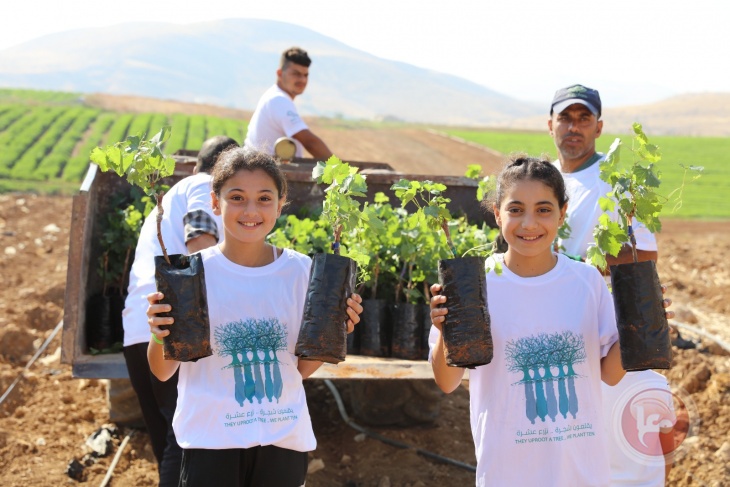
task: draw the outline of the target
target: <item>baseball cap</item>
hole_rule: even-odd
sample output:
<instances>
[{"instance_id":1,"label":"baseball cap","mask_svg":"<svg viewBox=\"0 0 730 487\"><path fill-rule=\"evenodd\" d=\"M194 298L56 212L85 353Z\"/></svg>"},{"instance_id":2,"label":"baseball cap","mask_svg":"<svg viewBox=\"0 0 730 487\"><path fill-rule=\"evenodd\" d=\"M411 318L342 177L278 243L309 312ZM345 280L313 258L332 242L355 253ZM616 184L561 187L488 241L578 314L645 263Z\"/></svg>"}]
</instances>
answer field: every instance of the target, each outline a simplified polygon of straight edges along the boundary
<instances>
[{"instance_id":1,"label":"baseball cap","mask_svg":"<svg viewBox=\"0 0 730 487\"><path fill-rule=\"evenodd\" d=\"M555 112L560 113L569 106L577 103L585 105L599 119L601 115L601 101L598 91L579 84L576 84L571 86L557 90L552 101L550 113L551 115Z\"/></svg>"}]
</instances>

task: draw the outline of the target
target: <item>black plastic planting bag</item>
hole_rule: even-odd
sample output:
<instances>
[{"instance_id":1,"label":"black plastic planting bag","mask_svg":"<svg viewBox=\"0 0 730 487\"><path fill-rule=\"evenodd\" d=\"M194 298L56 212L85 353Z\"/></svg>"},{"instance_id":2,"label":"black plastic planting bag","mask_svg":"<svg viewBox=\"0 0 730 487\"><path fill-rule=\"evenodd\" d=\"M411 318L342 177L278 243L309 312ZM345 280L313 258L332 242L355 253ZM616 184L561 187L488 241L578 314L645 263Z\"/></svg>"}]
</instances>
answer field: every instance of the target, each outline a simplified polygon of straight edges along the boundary
<instances>
[{"instance_id":1,"label":"black plastic planting bag","mask_svg":"<svg viewBox=\"0 0 730 487\"><path fill-rule=\"evenodd\" d=\"M163 355L166 360L193 361L212 355L210 343L210 329L203 261L198 252L191 255L169 255L171 263L167 263L163 256L155 256L155 278L157 290L165 295L161 303L170 304L173 309L168 313L160 313L159 316L170 316L174 318L174 325L160 327L169 329L170 334L164 338Z\"/></svg>"},{"instance_id":2,"label":"black plastic planting bag","mask_svg":"<svg viewBox=\"0 0 730 487\"><path fill-rule=\"evenodd\" d=\"M360 350L360 341L359 324L354 328L353 332L348 334L346 342L347 352L348 355L359 354Z\"/></svg>"},{"instance_id":3,"label":"black plastic planting bag","mask_svg":"<svg viewBox=\"0 0 730 487\"><path fill-rule=\"evenodd\" d=\"M651 369L670 369L672 360L672 350L668 324L663 306L663 298L654 260L635 263L622 264L610 267L613 296L619 337L622 367L628 371L637 371Z\"/></svg>"},{"instance_id":4,"label":"black plastic planting bag","mask_svg":"<svg viewBox=\"0 0 730 487\"><path fill-rule=\"evenodd\" d=\"M443 325L446 365L470 368L490 363L493 357L493 345L487 301L487 295L484 259L480 257L465 257L438 261L438 275L442 293L447 299L445 306L448 310Z\"/></svg>"},{"instance_id":5,"label":"black plastic planting bag","mask_svg":"<svg viewBox=\"0 0 730 487\"><path fill-rule=\"evenodd\" d=\"M429 354L429 346L428 341L432 325L430 314L430 306L426 304L422 306L422 320L421 341L420 345L421 349L421 358L427 361Z\"/></svg>"},{"instance_id":6,"label":"black plastic planting bag","mask_svg":"<svg viewBox=\"0 0 730 487\"><path fill-rule=\"evenodd\" d=\"M313 257L302 322L294 354L303 359L321 361L336 364L345 360L347 345L347 329L345 324L349 318L347 314L347 300L354 291L358 265L350 258L333 254L318 253Z\"/></svg>"},{"instance_id":7,"label":"black plastic planting bag","mask_svg":"<svg viewBox=\"0 0 730 487\"><path fill-rule=\"evenodd\" d=\"M88 347L98 350L110 349L114 343L123 341L123 336L122 313L124 305L124 297L115 294L107 296L98 294L89 298L86 310L86 317L87 343Z\"/></svg>"},{"instance_id":8,"label":"black plastic planting bag","mask_svg":"<svg viewBox=\"0 0 730 487\"><path fill-rule=\"evenodd\" d=\"M367 356L385 357L388 356L387 325L387 304L385 300L377 299L366 299L362 301L363 311L360 317L361 319L357 326L360 336L360 354Z\"/></svg>"},{"instance_id":9,"label":"black plastic planting bag","mask_svg":"<svg viewBox=\"0 0 730 487\"><path fill-rule=\"evenodd\" d=\"M421 358L421 331L422 327L421 320L420 305L405 303L393 304L391 309L392 325L392 330L391 353L392 357L413 360L417 360Z\"/></svg>"}]
</instances>

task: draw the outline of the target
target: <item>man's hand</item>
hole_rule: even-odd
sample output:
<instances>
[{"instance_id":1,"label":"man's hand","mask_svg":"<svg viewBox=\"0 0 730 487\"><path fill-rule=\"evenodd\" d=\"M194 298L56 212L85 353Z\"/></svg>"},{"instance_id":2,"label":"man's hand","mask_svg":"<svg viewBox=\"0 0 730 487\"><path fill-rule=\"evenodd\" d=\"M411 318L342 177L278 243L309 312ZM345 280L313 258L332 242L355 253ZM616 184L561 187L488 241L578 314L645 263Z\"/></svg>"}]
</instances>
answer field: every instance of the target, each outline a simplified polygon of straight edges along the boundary
<instances>
[{"instance_id":1,"label":"man's hand","mask_svg":"<svg viewBox=\"0 0 730 487\"><path fill-rule=\"evenodd\" d=\"M300 142L304 147L312 156L313 158L325 161L334 154L321 139L308 129L305 129L293 135L293 138Z\"/></svg>"}]
</instances>

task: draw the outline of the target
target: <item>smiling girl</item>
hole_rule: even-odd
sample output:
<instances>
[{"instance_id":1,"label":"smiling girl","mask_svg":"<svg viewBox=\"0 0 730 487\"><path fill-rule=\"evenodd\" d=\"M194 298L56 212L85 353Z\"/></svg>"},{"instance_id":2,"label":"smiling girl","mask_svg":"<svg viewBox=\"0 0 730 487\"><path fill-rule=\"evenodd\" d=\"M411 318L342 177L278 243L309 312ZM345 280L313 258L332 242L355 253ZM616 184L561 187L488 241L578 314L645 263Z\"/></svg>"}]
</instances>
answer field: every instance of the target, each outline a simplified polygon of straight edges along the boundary
<instances>
[{"instance_id":1,"label":"smiling girl","mask_svg":"<svg viewBox=\"0 0 730 487\"><path fill-rule=\"evenodd\" d=\"M488 300L494 346L494 358L490 364L478 367L469 373L471 424L477 455L477 485L608 486L609 470L601 410L601 379L612 386L623 377L612 298L602 277L595 268L553 252L552 244L565 218L568 203L562 176L548 160L516 156L501 173L490 207L509 247L506 253L491 257L502 263L503 272L498 276L493 270L487 274ZM430 339L432 367L437 384L446 392L452 392L461 382L465 369L446 366L441 328L448 310L445 296L434 295L431 301L433 326ZM435 284L432 289L436 295L441 287Z\"/></svg>"},{"instance_id":2,"label":"smiling girl","mask_svg":"<svg viewBox=\"0 0 730 487\"><path fill-rule=\"evenodd\" d=\"M149 294L148 317L154 339L149 342L148 357L152 372L161 380L166 380L179 369L178 400L172 424L183 454L180 486L270 486L297 487L304 484L308 464L307 455L316 445L302 381L316 371L322 362L298 360L294 350L301 322L311 262L308 256L286 249L279 249L266 243L265 238L273 228L286 201L287 184L283 174L271 156L235 147L221 155L212 175L212 212L222 217L225 239L219 245L201 251L204 265L214 355L195 362L164 361L160 342L170 332L159 325L174 325L172 319L155 316L171 309L169 305L156 303L163 298L161 293ZM348 301L348 331L352 331L362 311L360 296L354 294Z\"/></svg>"}]
</instances>

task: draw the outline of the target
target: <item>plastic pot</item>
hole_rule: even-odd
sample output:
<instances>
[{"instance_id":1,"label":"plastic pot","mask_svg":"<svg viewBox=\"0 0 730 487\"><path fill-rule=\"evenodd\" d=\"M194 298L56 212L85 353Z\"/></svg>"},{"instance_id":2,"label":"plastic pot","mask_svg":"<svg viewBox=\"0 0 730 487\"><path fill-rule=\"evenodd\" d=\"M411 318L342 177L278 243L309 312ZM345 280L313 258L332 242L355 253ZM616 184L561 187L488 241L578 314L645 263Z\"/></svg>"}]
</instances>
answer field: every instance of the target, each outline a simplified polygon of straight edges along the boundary
<instances>
[{"instance_id":1,"label":"plastic pot","mask_svg":"<svg viewBox=\"0 0 730 487\"><path fill-rule=\"evenodd\" d=\"M174 318L174 325L160 327L169 329L170 334L164 338L163 355L165 360L194 361L212 355L210 340L210 328L204 270L202 258L198 252L191 255L169 255L171 263L169 265L162 256L155 256L155 278L157 290L165 295L161 303L170 304L173 309L168 313L160 313L159 316L170 316Z\"/></svg>"},{"instance_id":2,"label":"plastic pot","mask_svg":"<svg viewBox=\"0 0 730 487\"><path fill-rule=\"evenodd\" d=\"M340 255L319 253L313 257L302 322L294 353L302 359L321 361L336 364L345 360L347 348L347 330L345 324L348 319L346 301L354 291L358 265L351 259Z\"/></svg>"},{"instance_id":3,"label":"plastic pot","mask_svg":"<svg viewBox=\"0 0 730 487\"><path fill-rule=\"evenodd\" d=\"M644 261L617 265L610 268L613 297L619 337L622 367L628 371L637 371L651 369L670 369L672 360L672 350L668 324L663 306L663 298L655 261Z\"/></svg>"},{"instance_id":4,"label":"plastic pot","mask_svg":"<svg viewBox=\"0 0 730 487\"><path fill-rule=\"evenodd\" d=\"M347 334L346 345L348 355L360 354L360 324L355 326L355 327L352 333Z\"/></svg>"},{"instance_id":5,"label":"plastic pot","mask_svg":"<svg viewBox=\"0 0 730 487\"><path fill-rule=\"evenodd\" d=\"M421 350L421 358L427 361L429 353L429 346L428 341L432 325L430 314L430 307L427 303L426 305L422 305L422 317L421 344L420 342Z\"/></svg>"},{"instance_id":6,"label":"plastic pot","mask_svg":"<svg viewBox=\"0 0 730 487\"><path fill-rule=\"evenodd\" d=\"M359 328L360 344L360 354L367 356L385 357L389 356L387 335L388 313L388 307L386 301L381 299L366 299L362 301L363 311L360 317L361 321L356 328Z\"/></svg>"},{"instance_id":7,"label":"plastic pot","mask_svg":"<svg viewBox=\"0 0 730 487\"><path fill-rule=\"evenodd\" d=\"M88 347L101 351L112 347L114 343L123 341L122 311L124 306L124 297L116 294L119 291L112 291L115 293L109 295L97 294L90 297L87 304L86 313L86 319L87 343Z\"/></svg>"},{"instance_id":8,"label":"plastic pot","mask_svg":"<svg viewBox=\"0 0 730 487\"><path fill-rule=\"evenodd\" d=\"M487 301L486 277L483 257L464 257L452 259L439 260L438 265L439 282L442 288L441 292L447 299L445 306L448 310L443 326L443 336L445 348L446 365L470 368L490 363L493 357L493 345Z\"/></svg>"},{"instance_id":9,"label":"plastic pot","mask_svg":"<svg viewBox=\"0 0 730 487\"><path fill-rule=\"evenodd\" d=\"M391 305L392 332L391 347L391 356L393 357L411 360L416 360L421 359L421 331L422 327L421 318L421 305L406 303L398 303Z\"/></svg>"}]
</instances>

